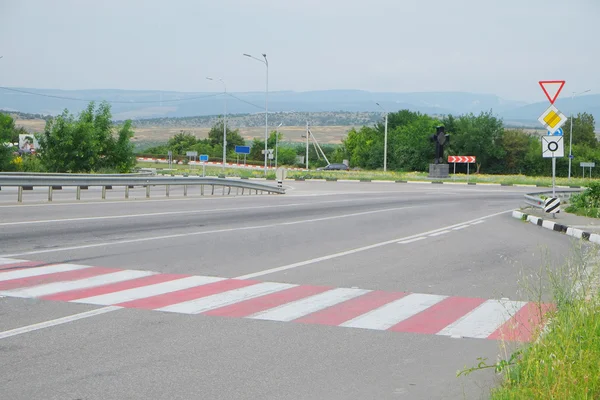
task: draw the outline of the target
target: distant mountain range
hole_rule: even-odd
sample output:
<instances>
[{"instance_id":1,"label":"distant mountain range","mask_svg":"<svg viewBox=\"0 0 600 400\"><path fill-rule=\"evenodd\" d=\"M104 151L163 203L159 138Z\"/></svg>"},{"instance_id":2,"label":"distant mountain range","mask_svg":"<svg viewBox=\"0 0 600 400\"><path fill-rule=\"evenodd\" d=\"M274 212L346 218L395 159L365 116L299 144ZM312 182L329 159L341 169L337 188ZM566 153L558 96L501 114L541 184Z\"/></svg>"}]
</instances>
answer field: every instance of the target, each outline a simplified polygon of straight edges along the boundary
<instances>
[{"instance_id":1,"label":"distant mountain range","mask_svg":"<svg viewBox=\"0 0 600 400\"><path fill-rule=\"evenodd\" d=\"M69 91L49 89L14 88L0 88L0 109L36 114L56 115L62 112L65 108L74 113L81 111L89 101L110 101L112 106L114 120L134 119L132 120L218 115L224 112L224 101L227 97L227 114L264 114L265 92L229 93L226 98L223 93L198 93L155 91L111 90L79 90ZM503 118L506 124L539 127L538 116L549 106L549 102L529 103L502 99L496 95L459 92L429 92L407 93L372 92L355 90L327 90L302 92L282 91L269 93L268 104L269 112L371 112L381 112L376 102L389 112L407 109L433 115L457 115L491 110L495 114ZM579 96L572 100L567 97L557 100L556 105L566 116L572 112L587 112L593 114L600 128L600 95Z\"/></svg>"}]
</instances>

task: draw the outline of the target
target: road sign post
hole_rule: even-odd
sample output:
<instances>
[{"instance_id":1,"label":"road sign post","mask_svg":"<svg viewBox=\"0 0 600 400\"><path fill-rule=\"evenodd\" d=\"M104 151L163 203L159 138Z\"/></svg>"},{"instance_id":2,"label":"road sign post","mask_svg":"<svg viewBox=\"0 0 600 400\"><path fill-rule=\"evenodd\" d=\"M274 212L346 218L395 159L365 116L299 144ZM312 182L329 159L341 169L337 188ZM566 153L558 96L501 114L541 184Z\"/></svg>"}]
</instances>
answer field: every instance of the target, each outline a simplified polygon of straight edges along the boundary
<instances>
[{"instance_id":1,"label":"road sign post","mask_svg":"<svg viewBox=\"0 0 600 400\"><path fill-rule=\"evenodd\" d=\"M456 164L459 163L466 163L467 165L467 182L469 181L470 167L470 163L475 163L476 161L476 157L474 156L448 156L448 163L453 163L454 165L454 175L456 174Z\"/></svg>"},{"instance_id":2,"label":"road sign post","mask_svg":"<svg viewBox=\"0 0 600 400\"><path fill-rule=\"evenodd\" d=\"M242 154L244 155L244 165L246 165L246 157L249 153L250 155L250 146L237 146L236 144L235 148L235 152L238 156L238 165L239 163L239 155ZM266 162L265 165L266 167Z\"/></svg>"},{"instance_id":3,"label":"road sign post","mask_svg":"<svg viewBox=\"0 0 600 400\"><path fill-rule=\"evenodd\" d=\"M548 135L542 137L542 156L545 158L552 158L552 187L553 199L556 195L555 191L556 185L556 158L560 157L564 157L564 151L563 130L560 128L566 123L567 118L553 105L565 84L565 80L552 80L550 81L539 81L539 84L551 105L542 113L538 120L548 131Z\"/></svg>"},{"instance_id":4,"label":"road sign post","mask_svg":"<svg viewBox=\"0 0 600 400\"><path fill-rule=\"evenodd\" d=\"M186 156L190 158L190 162L192 162L190 169L190 173L192 169L194 164L195 164L198 153L197 151L187 151L186 154Z\"/></svg>"},{"instance_id":5,"label":"road sign post","mask_svg":"<svg viewBox=\"0 0 600 400\"><path fill-rule=\"evenodd\" d=\"M595 162L581 162L580 165L582 168L582 178L585 178L585 169L587 166L590 170L590 180L592 176L592 168L596 167L595 166Z\"/></svg>"},{"instance_id":6,"label":"road sign post","mask_svg":"<svg viewBox=\"0 0 600 400\"><path fill-rule=\"evenodd\" d=\"M203 164L203 177L205 177L206 163L209 159L209 156L204 154L202 154L199 159Z\"/></svg>"}]
</instances>

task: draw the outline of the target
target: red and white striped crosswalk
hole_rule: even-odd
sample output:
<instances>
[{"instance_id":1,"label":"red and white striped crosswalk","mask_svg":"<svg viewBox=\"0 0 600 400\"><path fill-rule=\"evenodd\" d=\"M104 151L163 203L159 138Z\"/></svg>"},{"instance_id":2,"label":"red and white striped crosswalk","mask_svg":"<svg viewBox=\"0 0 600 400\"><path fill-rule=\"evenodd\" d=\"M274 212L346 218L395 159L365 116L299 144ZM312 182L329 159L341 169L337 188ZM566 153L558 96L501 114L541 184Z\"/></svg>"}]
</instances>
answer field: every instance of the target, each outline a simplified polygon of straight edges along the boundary
<instances>
[{"instance_id":1,"label":"red and white striped crosswalk","mask_svg":"<svg viewBox=\"0 0 600 400\"><path fill-rule=\"evenodd\" d=\"M338 288L326 286L304 285L218 277L168 274L139 270L119 269L71 264L46 264L32 261L0 258L0 296L26 298L151 310L164 312L242 318L267 321L290 322L398 332L429 334L456 337L526 341L531 340L533 332L542 325L549 306L526 302L401 292L390 292L353 288Z\"/></svg>"}]
</instances>

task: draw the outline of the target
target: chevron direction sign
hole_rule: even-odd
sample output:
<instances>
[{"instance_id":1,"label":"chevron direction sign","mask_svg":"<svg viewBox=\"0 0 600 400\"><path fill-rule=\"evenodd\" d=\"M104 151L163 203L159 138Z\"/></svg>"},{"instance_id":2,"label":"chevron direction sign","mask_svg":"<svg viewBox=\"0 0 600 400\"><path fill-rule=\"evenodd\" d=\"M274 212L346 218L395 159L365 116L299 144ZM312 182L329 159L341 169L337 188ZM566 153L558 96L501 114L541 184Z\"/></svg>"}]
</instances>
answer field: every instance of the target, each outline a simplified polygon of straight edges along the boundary
<instances>
[{"instance_id":1,"label":"chevron direction sign","mask_svg":"<svg viewBox=\"0 0 600 400\"><path fill-rule=\"evenodd\" d=\"M474 156L448 156L448 163L475 163L476 161L476 157Z\"/></svg>"}]
</instances>

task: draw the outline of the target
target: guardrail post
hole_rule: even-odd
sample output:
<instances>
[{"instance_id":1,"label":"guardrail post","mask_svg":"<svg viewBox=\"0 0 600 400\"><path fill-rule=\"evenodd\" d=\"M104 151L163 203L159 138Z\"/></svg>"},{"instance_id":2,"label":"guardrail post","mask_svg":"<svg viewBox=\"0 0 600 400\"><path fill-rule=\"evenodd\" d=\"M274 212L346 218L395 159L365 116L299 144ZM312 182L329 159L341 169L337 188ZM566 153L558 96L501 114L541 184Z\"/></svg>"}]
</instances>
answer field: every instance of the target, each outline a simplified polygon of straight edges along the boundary
<instances>
[{"instance_id":1,"label":"guardrail post","mask_svg":"<svg viewBox=\"0 0 600 400\"><path fill-rule=\"evenodd\" d=\"M76 191L76 200L80 200L81 198L81 186L77 186Z\"/></svg>"},{"instance_id":2,"label":"guardrail post","mask_svg":"<svg viewBox=\"0 0 600 400\"><path fill-rule=\"evenodd\" d=\"M102 186L102 198L103 200L106 199L106 186Z\"/></svg>"},{"instance_id":3,"label":"guardrail post","mask_svg":"<svg viewBox=\"0 0 600 400\"><path fill-rule=\"evenodd\" d=\"M166 185L166 190L165 188L166 193L166 197L169 197L170 187L170 185Z\"/></svg>"},{"instance_id":4,"label":"guardrail post","mask_svg":"<svg viewBox=\"0 0 600 400\"><path fill-rule=\"evenodd\" d=\"M201 187L201 195L204 196L204 185L200 185Z\"/></svg>"},{"instance_id":5,"label":"guardrail post","mask_svg":"<svg viewBox=\"0 0 600 400\"><path fill-rule=\"evenodd\" d=\"M127 186L129 185L125 186L125 198L128 199L129 197L129 186Z\"/></svg>"},{"instance_id":6,"label":"guardrail post","mask_svg":"<svg viewBox=\"0 0 600 400\"><path fill-rule=\"evenodd\" d=\"M243 197L244 193L244 188L242 188L242 193L241 193Z\"/></svg>"},{"instance_id":7,"label":"guardrail post","mask_svg":"<svg viewBox=\"0 0 600 400\"><path fill-rule=\"evenodd\" d=\"M211 185L211 195L214 195L214 191L215 185Z\"/></svg>"},{"instance_id":8,"label":"guardrail post","mask_svg":"<svg viewBox=\"0 0 600 400\"><path fill-rule=\"evenodd\" d=\"M229 186L228 189L228 195L232 194L231 193L231 186Z\"/></svg>"},{"instance_id":9,"label":"guardrail post","mask_svg":"<svg viewBox=\"0 0 600 400\"><path fill-rule=\"evenodd\" d=\"M184 190L184 197L187 196L187 185L184 185L183 192Z\"/></svg>"},{"instance_id":10,"label":"guardrail post","mask_svg":"<svg viewBox=\"0 0 600 400\"><path fill-rule=\"evenodd\" d=\"M24 187L20 186L18 188L18 202L21 203L22 203L23 193L23 188Z\"/></svg>"},{"instance_id":11,"label":"guardrail post","mask_svg":"<svg viewBox=\"0 0 600 400\"><path fill-rule=\"evenodd\" d=\"M146 188L146 198L150 198L150 185L147 185Z\"/></svg>"},{"instance_id":12,"label":"guardrail post","mask_svg":"<svg viewBox=\"0 0 600 400\"><path fill-rule=\"evenodd\" d=\"M48 189L48 201L51 202L52 200L53 191L53 187L51 186L49 186Z\"/></svg>"}]
</instances>

